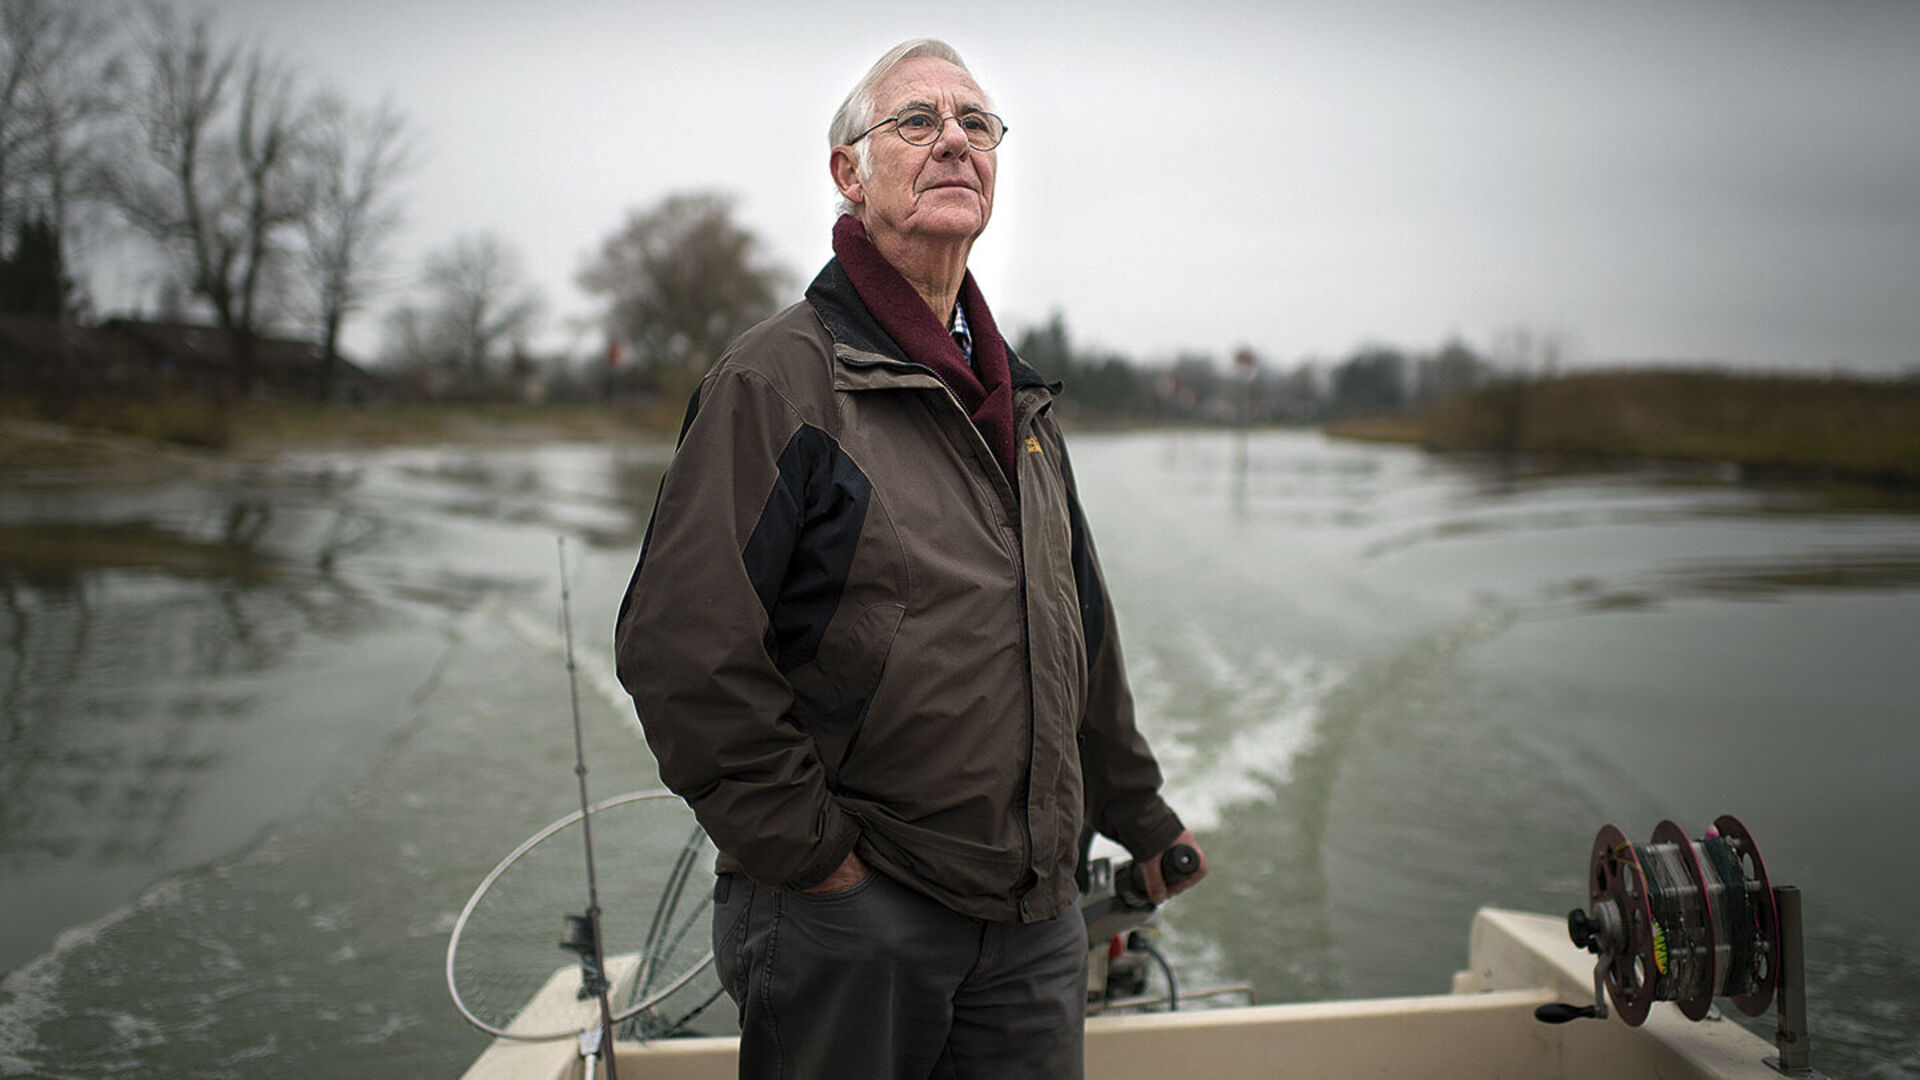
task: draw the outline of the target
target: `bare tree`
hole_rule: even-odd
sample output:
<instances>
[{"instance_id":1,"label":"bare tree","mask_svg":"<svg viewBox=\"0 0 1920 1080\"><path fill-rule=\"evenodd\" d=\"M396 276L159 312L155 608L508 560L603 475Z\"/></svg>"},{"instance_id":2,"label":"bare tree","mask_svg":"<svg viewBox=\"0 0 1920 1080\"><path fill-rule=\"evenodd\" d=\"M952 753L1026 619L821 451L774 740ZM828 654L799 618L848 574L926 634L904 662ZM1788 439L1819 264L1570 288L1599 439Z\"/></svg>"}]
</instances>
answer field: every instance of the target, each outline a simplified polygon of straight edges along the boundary
<instances>
[{"instance_id":1,"label":"bare tree","mask_svg":"<svg viewBox=\"0 0 1920 1080\"><path fill-rule=\"evenodd\" d=\"M640 362L652 368L659 389L673 396L690 389L731 340L772 312L787 274L760 257L758 237L732 220L732 199L716 193L673 194L649 209L631 213L625 226L605 239L599 254L582 269L577 280L586 291L606 298L604 322L609 337L632 345Z\"/></svg>"},{"instance_id":2,"label":"bare tree","mask_svg":"<svg viewBox=\"0 0 1920 1080\"><path fill-rule=\"evenodd\" d=\"M286 252L281 236L300 223L304 208L298 176L302 150L302 112L292 70L284 64L255 49L245 60L235 128L235 144L244 214L234 235L243 251L235 268L236 286L222 286L235 312L221 323L239 347L235 352L238 386L245 391L252 376L252 338L261 321L261 288L273 265Z\"/></svg>"},{"instance_id":3,"label":"bare tree","mask_svg":"<svg viewBox=\"0 0 1920 1080\"><path fill-rule=\"evenodd\" d=\"M107 48L109 38L102 10L60 5L48 0L0 0L0 246L31 218L45 222L52 229L54 278L64 292L67 270L62 254L71 235L71 209L76 199L89 193L88 177L98 171L104 140L104 122L113 105L110 90L118 75L117 62ZM57 312L63 320L71 313L64 299Z\"/></svg>"},{"instance_id":4,"label":"bare tree","mask_svg":"<svg viewBox=\"0 0 1920 1080\"><path fill-rule=\"evenodd\" d=\"M384 329L383 353L386 360L404 370L417 370L452 366L447 357L439 354L431 332L429 315L419 307L404 304L388 311L383 319Z\"/></svg>"},{"instance_id":5,"label":"bare tree","mask_svg":"<svg viewBox=\"0 0 1920 1080\"><path fill-rule=\"evenodd\" d=\"M459 237L427 258L423 280L430 295L425 331L429 338L427 350L476 379L484 376L490 361L503 345L523 343L536 326L542 311L540 296L525 280L518 253L492 232Z\"/></svg>"},{"instance_id":6,"label":"bare tree","mask_svg":"<svg viewBox=\"0 0 1920 1080\"><path fill-rule=\"evenodd\" d=\"M322 399L330 397L337 374L340 332L346 319L361 308L376 289L385 263L385 245L401 216L392 186L410 164L404 119L388 103L366 112L352 110L339 98L328 93L315 102L309 140L310 153L305 171L304 269L309 279L322 339Z\"/></svg>"},{"instance_id":7,"label":"bare tree","mask_svg":"<svg viewBox=\"0 0 1920 1080\"><path fill-rule=\"evenodd\" d=\"M0 0L0 245L4 245L26 185L21 175L23 159L38 151L43 132L31 106L33 83L46 68L46 55L59 13L45 0Z\"/></svg>"},{"instance_id":8,"label":"bare tree","mask_svg":"<svg viewBox=\"0 0 1920 1080\"><path fill-rule=\"evenodd\" d=\"M130 222L184 262L192 292L208 303L227 342L236 390L247 393L254 377L253 342L262 325L263 289L286 250L285 237L300 222L303 192L298 180L302 141L302 112L292 68L257 48L249 51L216 40L210 14L202 11L183 24L167 6L154 2L146 7L146 34L135 46L138 69L130 111L141 151L128 156L114 185L117 201Z\"/></svg>"}]
</instances>

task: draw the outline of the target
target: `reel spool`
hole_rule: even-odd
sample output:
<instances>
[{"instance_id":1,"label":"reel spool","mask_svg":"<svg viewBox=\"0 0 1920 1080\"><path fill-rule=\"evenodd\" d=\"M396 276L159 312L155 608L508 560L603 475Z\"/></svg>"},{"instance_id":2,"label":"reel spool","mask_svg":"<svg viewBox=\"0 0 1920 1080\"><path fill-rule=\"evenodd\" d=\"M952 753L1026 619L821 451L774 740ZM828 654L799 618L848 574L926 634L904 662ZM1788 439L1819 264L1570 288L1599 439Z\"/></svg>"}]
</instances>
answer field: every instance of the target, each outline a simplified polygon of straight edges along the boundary
<instances>
[{"instance_id":1,"label":"reel spool","mask_svg":"<svg viewBox=\"0 0 1920 1080\"><path fill-rule=\"evenodd\" d=\"M1691 1021L1705 1018L1715 997L1726 996L1749 1017L1763 1014L1772 1002L1780 968L1780 922L1773 891L1753 836L1739 820L1726 814L1700 839L1691 841L1673 821L1660 821L1647 845L1633 845L1615 825L1603 826L1594 842L1589 871L1590 911L1574 910L1567 919L1573 942L1597 955L1594 1015L1605 1016L1600 987L1626 1024L1642 1025L1654 1001L1674 1001Z\"/></svg>"}]
</instances>

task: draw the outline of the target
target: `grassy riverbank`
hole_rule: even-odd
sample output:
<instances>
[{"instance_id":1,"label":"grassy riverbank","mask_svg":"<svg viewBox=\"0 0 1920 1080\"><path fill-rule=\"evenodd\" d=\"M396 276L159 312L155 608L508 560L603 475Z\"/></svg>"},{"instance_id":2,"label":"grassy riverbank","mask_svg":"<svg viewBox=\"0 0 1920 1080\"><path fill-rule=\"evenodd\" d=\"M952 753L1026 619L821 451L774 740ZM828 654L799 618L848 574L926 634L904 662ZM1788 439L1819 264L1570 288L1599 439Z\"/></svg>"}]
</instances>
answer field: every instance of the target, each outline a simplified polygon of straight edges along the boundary
<instances>
[{"instance_id":1,"label":"grassy riverbank","mask_svg":"<svg viewBox=\"0 0 1920 1080\"><path fill-rule=\"evenodd\" d=\"M1544 379L1495 383L1445 400L1420 413L1334 422L1326 429L1334 436L1413 443L1432 449L1571 456L1725 462L1764 472L1838 476L1901 485L1920 484L1920 379L1880 380L1677 370L1623 370L1573 374Z\"/></svg>"},{"instance_id":2,"label":"grassy riverbank","mask_svg":"<svg viewBox=\"0 0 1920 1080\"><path fill-rule=\"evenodd\" d=\"M1645 369L1580 373L1547 379L1502 381L1448 398L1422 411L1337 421L1326 426L1337 437L1408 443L1439 451L1469 451L1574 457L1724 462L1763 472L1862 479L1899 486L1920 486L1920 378L1877 380ZM431 444L491 444L672 438L681 420L679 407L640 409L578 404L472 403L397 403L352 407L258 401L227 407L202 398L95 401L47 420L44 412L18 406L0 411L0 470L162 469L200 462L256 460L291 450Z\"/></svg>"},{"instance_id":3,"label":"grassy riverbank","mask_svg":"<svg viewBox=\"0 0 1920 1080\"><path fill-rule=\"evenodd\" d=\"M231 407L196 398L123 400L60 412L51 419L38 410L14 409L0 416L0 470L112 468L139 465L150 467L264 458L290 450L436 444L486 444L671 438L680 420L668 411L571 404L541 405L511 403L401 404L343 407L298 403L253 402Z\"/></svg>"},{"instance_id":4,"label":"grassy riverbank","mask_svg":"<svg viewBox=\"0 0 1920 1080\"><path fill-rule=\"evenodd\" d=\"M251 403L232 411L230 450L249 456L294 449L334 446L348 447L455 443L522 443L548 441L615 441L673 435L681 419L678 410L646 410L585 404L467 403L420 403L354 407Z\"/></svg>"}]
</instances>

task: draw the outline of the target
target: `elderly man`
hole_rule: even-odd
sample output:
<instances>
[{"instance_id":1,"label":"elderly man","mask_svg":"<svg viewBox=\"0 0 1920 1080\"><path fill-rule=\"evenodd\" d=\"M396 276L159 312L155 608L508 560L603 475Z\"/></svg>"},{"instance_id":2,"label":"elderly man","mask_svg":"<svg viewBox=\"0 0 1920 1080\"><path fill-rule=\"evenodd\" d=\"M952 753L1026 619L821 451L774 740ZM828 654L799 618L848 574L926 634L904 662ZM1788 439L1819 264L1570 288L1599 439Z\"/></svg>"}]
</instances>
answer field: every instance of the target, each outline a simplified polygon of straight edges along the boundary
<instances>
[{"instance_id":1,"label":"elderly man","mask_svg":"<svg viewBox=\"0 0 1920 1080\"><path fill-rule=\"evenodd\" d=\"M890 50L852 90L832 121L830 167L845 212L833 228L833 257L797 304L740 337L695 392L618 624L617 660L666 783L689 802L720 851L713 929L717 969L741 1016L743 1077L1066 1077L1080 1075L1086 944L1074 877L1084 823L1147 861L1149 894L1165 899L1156 857L1192 836L1158 794L1160 769L1135 727L1113 619L1045 382L1010 352L966 263L991 216L1003 123L950 46L922 38Z\"/></svg>"}]
</instances>

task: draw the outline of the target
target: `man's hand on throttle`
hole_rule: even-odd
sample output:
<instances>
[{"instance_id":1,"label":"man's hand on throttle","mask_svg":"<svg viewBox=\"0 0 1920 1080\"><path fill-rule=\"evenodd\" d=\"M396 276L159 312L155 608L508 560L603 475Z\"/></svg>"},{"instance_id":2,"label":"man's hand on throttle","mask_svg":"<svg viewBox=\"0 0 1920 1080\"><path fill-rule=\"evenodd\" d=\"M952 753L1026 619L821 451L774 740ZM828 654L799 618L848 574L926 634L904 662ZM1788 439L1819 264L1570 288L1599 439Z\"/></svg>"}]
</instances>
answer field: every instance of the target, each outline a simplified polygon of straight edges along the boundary
<instances>
[{"instance_id":1,"label":"man's hand on throttle","mask_svg":"<svg viewBox=\"0 0 1920 1080\"><path fill-rule=\"evenodd\" d=\"M1195 838L1192 829L1182 832L1166 850L1182 844L1192 847L1199 857L1198 870L1169 889L1163 879L1160 864L1164 851L1143 862L1142 868L1145 879L1149 899L1156 904L1164 903L1168 898L1192 887L1207 875L1209 868L1207 857Z\"/></svg>"}]
</instances>

